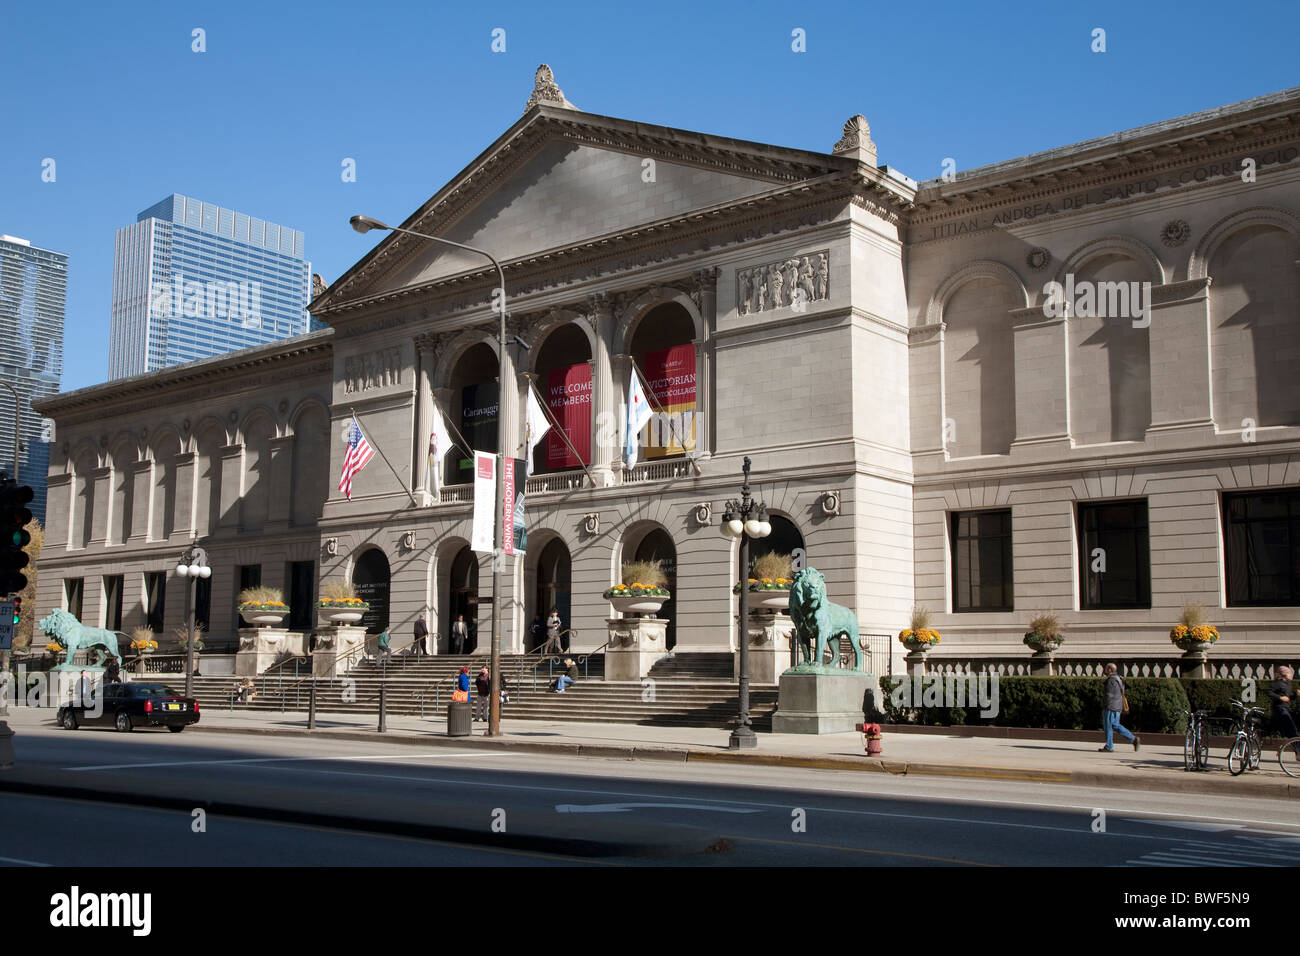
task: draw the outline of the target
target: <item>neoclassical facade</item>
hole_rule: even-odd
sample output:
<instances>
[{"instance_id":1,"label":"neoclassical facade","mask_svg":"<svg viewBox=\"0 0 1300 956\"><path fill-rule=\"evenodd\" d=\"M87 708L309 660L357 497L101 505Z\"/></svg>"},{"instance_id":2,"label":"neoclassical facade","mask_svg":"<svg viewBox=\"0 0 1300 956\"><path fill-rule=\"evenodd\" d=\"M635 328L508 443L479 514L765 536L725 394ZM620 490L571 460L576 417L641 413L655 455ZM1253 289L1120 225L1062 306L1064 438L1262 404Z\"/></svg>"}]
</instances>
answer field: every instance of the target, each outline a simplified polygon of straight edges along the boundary
<instances>
[{"instance_id":1,"label":"neoclassical facade","mask_svg":"<svg viewBox=\"0 0 1300 956\"><path fill-rule=\"evenodd\" d=\"M737 496L744 456L777 527L769 546L801 550L870 634L896 634L916 604L931 608L946 653L1017 654L1029 615L1050 608L1065 619L1072 647L1091 654L1167 654L1167 632L1184 600L1201 601L1236 649L1253 655L1292 653L1300 598L1300 307L1300 89L921 183L879 164L865 119L853 117L826 154L746 142L582 113L539 71L537 91L512 127L401 225L491 252L503 265L508 298L504 356L493 310L497 273L484 258L412 235L392 232L310 305L329 331L48 399L38 409L57 423L38 602L104 626L180 626L185 592L173 570L182 547L198 538L216 570L199 603L214 639L235 636L235 593L250 583L281 585L302 629L321 580L350 578L375 601L373 625L390 624L402 640L422 611L443 636L458 613L488 636L492 614L501 612L507 651L523 649L533 615L558 607L583 649L603 644L611 606L602 596L626 559L660 558L672 574L671 639L680 652L732 648L737 547L717 530L725 500ZM522 460L528 390L535 389L567 432L537 445L526 484L527 554L507 560L500 594L491 593L491 556L469 550L473 505L469 446L495 452L498 433ZM640 439L641 461L626 468L620 417L634 368L663 408ZM376 452L346 498L336 489L353 415ZM457 429L455 448L432 463L427 452L436 410Z\"/></svg>"}]
</instances>

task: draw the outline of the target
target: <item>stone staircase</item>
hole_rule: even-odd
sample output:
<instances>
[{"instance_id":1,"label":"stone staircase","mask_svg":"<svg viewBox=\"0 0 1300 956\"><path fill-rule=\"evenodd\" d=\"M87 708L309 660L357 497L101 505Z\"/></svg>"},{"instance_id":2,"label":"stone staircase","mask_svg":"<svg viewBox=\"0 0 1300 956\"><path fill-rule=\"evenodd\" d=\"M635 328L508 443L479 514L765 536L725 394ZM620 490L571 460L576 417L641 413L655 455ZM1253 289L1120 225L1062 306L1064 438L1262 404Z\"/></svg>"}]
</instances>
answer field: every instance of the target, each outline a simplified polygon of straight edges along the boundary
<instances>
[{"instance_id":1,"label":"stone staircase","mask_svg":"<svg viewBox=\"0 0 1300 956\"><path fill-rule=\"evenodd\" d=\"M509 719L588 721L676 726L728 727L737 713L737 686L731 675L731 660L728 654L687 654L663 659L651 671L652 682L604 682L604 655L595 655L587 661L587 676L558 695L548 688L562 666L549 667L544 659L534 671L537 655L502 655L502 669L511 699L502 713ZM353 669L346 679L317 681L317 712L377 714L380 683L386 683L386 709L390 715L444 716L460 666L470 666L471 680L485 661L483 654L398 660L382 668L370 660ZM193 692L202 707L214 711L245 710L274 712L308 709L309 682L293 676L293 665L254 680L257 692L252 702L231 704L231 694L240 677L194 677ZM769 730L778 699L776 685L751 685L751 717L755 729ZM582 674L581 655L572 655L579 665Z\"/></svg>"}]
</instances>

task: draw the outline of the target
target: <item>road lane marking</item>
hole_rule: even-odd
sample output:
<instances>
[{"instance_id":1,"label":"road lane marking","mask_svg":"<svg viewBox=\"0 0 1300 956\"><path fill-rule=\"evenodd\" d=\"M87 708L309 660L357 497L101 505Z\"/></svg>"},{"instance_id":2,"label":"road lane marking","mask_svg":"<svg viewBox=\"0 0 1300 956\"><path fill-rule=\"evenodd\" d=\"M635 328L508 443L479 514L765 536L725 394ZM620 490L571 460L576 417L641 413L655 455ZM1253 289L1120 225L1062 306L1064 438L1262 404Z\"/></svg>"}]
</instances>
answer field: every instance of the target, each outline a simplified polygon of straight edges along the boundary
<instances>
[{"instance_id":1,"label":"road lane marking","mask_svg":"<svg viewBox=\"0 0 1300 956\"><path fill-rule=\"evenodd\" d=\"M559 813L612 813L627 812L633 809L651 808L656 809L683 809L746 814L762 812L759 808L745 808L683 803L630 803L582 804L564 804L556 805L555 810Z\"/></svg>"},{"instance_id":2,"label":"road lane marking","mask_svg":"<svg viewBox=\"0 0 1300 956\"><path fill-rule=\"evenodd\" d=\"M443 757L468 757L499 756L493 752L466 751L459 753L437 754L405 754L338 756L286 756L251 758L216 758L203 760L169 761L78 766L60 768L71 772L129 769L163 768L185 766L209 766L251 764L255 763L309 761L353 761L376 760L435 759Z\"/></svg>"},{"instance_id":3,"label":"road lane marking","mask_svg":"<svg viewBox=\"0 0 1300 956\"><path fill-rule=\"evenodd\" d=\"M0 862L9 863L34 867L51 867L53 864L7 857L0 857Z\"/></svg>"},{"instance_id":4,"label":"road lane marking","mask_svg":"<svg viewBox=\"0 0 1300 956\"><path fill-rule=\"evenodd\" d=\"M1009 821L982 820L880 811L804 806L808 812L819 812L933 822L953 823L965 826L978 825L1053 832L1089 837L1104 836L1172 843L1185 843L1185 837L1107 832L1095 835L1088 826L1068 827L1020 823ZM570 787L550 787L535 785L522 785L433 777L390 774L368 774L346 771L285 767L269 767L265 769L282 772L361 777L367 779L387 779L421 783L438 783L458 786L517 791L532 793L549 792L662 799L663 795L650 793L583 789ZM766 809L790 810L791 803L767 803L743 800L717 800L701 797L696 799L705 803L741 804Z\"/></svg>"},{"instance_id":5,"label":"road lane marking","mask_svg":"<svg viewBox=\"0 0 1300 956\"><path fill-rule=\"evenodd\" d=\"M999 864L987 863L952 857L941 857L895 851L889 851L805 842L735 835L724 835L723 839L772 844L804 848L813 848L880 856L904 857L928 861L959 864L982 867L999 867Z\"/></svg>"}]
</instances>

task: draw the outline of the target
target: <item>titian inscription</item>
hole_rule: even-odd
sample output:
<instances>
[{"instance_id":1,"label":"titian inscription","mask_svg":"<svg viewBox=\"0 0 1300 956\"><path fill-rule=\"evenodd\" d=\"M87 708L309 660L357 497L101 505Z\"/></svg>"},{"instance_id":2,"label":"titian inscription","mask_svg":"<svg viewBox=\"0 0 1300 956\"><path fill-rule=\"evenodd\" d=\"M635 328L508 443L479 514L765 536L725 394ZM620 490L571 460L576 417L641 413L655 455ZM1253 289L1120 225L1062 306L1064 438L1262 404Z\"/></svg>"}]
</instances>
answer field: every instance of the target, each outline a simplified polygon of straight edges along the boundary
<instances>
[{"instance_id":1,"label":"titian inscription","mask_svg":"<svg viewBox=\"0 0 1300 956\"><path fill-rule=\"evenodd\" d=\"M357 393L401 383L402 367L402 353L399 345L385 348L345 358L345 394Z\"/></svg>"}]
</instances>

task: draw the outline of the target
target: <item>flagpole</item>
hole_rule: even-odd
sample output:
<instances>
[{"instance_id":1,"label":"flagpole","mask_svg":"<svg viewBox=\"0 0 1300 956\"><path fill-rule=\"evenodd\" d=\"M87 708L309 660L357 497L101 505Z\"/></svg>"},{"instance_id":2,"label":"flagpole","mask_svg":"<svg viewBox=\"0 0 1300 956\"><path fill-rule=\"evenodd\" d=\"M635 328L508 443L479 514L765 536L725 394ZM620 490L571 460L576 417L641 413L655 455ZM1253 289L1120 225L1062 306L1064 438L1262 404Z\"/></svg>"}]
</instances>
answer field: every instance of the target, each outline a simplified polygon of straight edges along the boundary
<instances>
[{"instance_id":1,"label":"flagpole","mask_svg":"<svg viewBox=\"0 0 1300 956\"><path fill-rule=\"evenodd\" d=\"M378 447L377 442L370 442L371 447L378 453L388 466L401 485L415 507L419 508L421 506L412 493L406 486L406 481L402 480L402 476L393 467L382 450ZM359 426L359 417L353 408L349 405L349 411Z\"/></svg>"},{"instance_id":2,"label":"flagpole","mask_svg":"<svg viewBox=\"0 0 1300 956\"><path fill-rule=\"evenodd\" d=\"M437 399L431 395L432 402L446 426L454 431L460 442L459 446L454 442L449 444L448 451L456 447L462 447L468 457L472 459L474 450L470 445L461 432L454 424L449 416L445 413ZM501 418L501 405L499 396L498 401L498 423ZM439 461L434 464L435 468L441 467L443 462ZM441 482L439 482L439 490L441 487Z\"/></svg>"},{"instance_id":3,"label":"flagpole","mask_svg":"<svg viewBox=\"0 0 1300 956\"><path fill-rule=\"evenodd\" d=\"M684 453L688 451L684 437L678 434L675 427L673 416L668 413L658 401L651 388L642 388L647 397L657 410L666 417L672 435L682 447ZM629 357L634 373L640 376L643 386L648 385L648 379L633 356Z\"/></svg>"},{"instance_id":4,"label":"flagpole","mask_svg":"<svg viewBox=\"0 0 1300 956\"><path fill-rule=\"evenodd\" d=\"M594 477L565 432L558 422L539 393L538 398L540 407L551 423L552 428L556 429L584 470L591 481L594 488L597 484ZM529 379L529 387L536 393L536 385Z\"/></svg>"}]
</instances>

